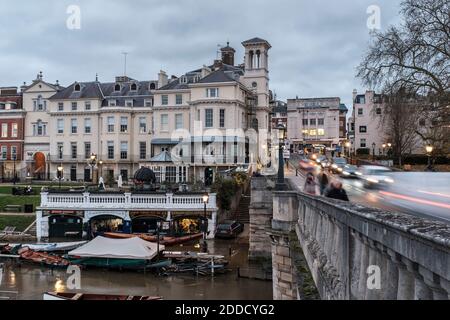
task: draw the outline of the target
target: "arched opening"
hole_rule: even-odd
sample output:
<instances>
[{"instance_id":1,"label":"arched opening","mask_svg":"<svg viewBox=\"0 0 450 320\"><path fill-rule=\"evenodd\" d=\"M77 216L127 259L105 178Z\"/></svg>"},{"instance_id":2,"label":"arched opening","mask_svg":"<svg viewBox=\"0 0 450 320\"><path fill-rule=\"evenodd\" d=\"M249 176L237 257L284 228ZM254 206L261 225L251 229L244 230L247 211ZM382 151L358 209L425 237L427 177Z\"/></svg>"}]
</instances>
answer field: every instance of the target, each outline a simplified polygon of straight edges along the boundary
<instances>
[{"instance_id":1,"label":"arched opening","mask_svg":"<svg viewBox=\"0 0 450 320\"><path fill-rule=\"evenodd\" d=\"M261 52L262 51L258 50L256 52L256 58L255 65L258 70L261 66Z\"/></svg>"},{"instance_id":2,"label":"arched opening","mask_svg":"<svg viewBox=\"0 0 450 320\"><path fill-rule=\"evenodd\" d=\"M121 87L120 84L116 84L114 88L114 91L119 92L121 91Z\"/></svg>"},{"instance_id":3,"label":"arched opening","mask_svg":"<svg viewBox=\"0 0 450 320\"><path fill-rule=\"evenodd\" d=\"M134 82L131 86L131 91L136 91L137 90L137 86Z\"/></svg>"},{"instance_id":4,"label":"arched opening","mask_svg":"<svg viewBox=\"0 0 450 320\"><path fill-rule=\"evenodd\" d=\"M45 179L46 167L46 160L45 155L41 152L36 152L34 155L33 160L34 158L33 166L33 170L35 178L39 180Z\"/></svg>"},{"instance_id":5,"label":"arched opening","mask_svg":"<svg viewBox=\"0 0 450 320\"><path fill-rule=\"evenodd\" d=\"M253 68L254 63L253 65L254 60L253 62L254 58L254 54L253 50L250 50L249 53L249 68L252 69L253 69Z\"/></svg>"},{"instance_id":6,"label":"arched opening","mask_svg":"<svg viewBox=\"0 0 450 320\"><path fill-rule=\"evenodd\" d=\"M83 223L82 218L74 215L55 215L49 217L49 238L54 239L67 238L82 239L82 231Z\"/></svg>"},{"instance_id":7,"label":"arched opening","mask_svg":"<svg viewBox=\"0 0 450 320\"><path fill-rule=\"evenodd\" d=\"M121 232L125 231L125 226L124 228L125 223L124 219L114 215L101 215L93 217L89 221L89 226L88 235L91 239L105 232Z\"/></svg>"},{"instance_id":8,"label":"arched opening","mask_svg":"<svg viewBox=\"0 0 450 320\"><path fill-rule=\"evenodd\" d=\"M155 90L156 88L156 87L155 83L151 83L150 86L150 90Z\"/></svg>"},{"instance_id":9,"label":"arched opening","mask_svg":"<svg viewBox=\"0 0 450 320\"><path fill-rule=\"evenodd\" d=\"M203 232L203 228L208 224L203 216L181 216L175 218L173 222L173 231L175 236L180 236L199 233Z\"/></svg>"},{"instance_id":10,"label":"arched opening","mask_svg":"<svg viewBox=\"0 0 450 320\"><path fill-rule=\"evenodd\" d=\"M132 219L132 232L135 233L142 233L155 234L157 231L157 227L158 221L164 221L164 219L160 217L156 216L152 216L148 215L150 216L143 216L137 217Z\"/></svg>"},{"instance_id":11,"label":"arched opening","mask_svg":"<svg viewBox=\"0 0 450 320\"><path fill-rule=\"evenodd\" d=\"M76 83L78 84L75 84L74 89L74 91L78 92L82 89L81 88L80 84Z\"/></svg>"},{"instance_id":12,"label":"arched opening","mask_svg":"<svg viewBox=\"0 0 450 320\"><path fill-rule=\"evenodd\" d=\"M205 178L204 181L206 186L211 186L213 182L214 174L213 169L210 167L206 167L205 170L204 174Z\"/></svg>"}]
</instances>

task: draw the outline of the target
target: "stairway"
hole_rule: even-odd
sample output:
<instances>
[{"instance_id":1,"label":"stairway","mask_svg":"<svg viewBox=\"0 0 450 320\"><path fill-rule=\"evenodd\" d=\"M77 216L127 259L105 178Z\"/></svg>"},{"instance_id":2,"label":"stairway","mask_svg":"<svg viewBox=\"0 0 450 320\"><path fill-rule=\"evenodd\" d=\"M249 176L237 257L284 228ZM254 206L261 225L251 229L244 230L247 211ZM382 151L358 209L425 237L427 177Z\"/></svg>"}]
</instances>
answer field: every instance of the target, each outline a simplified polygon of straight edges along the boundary
<instances>
[{"instance_id":1,"label":"stairway","mask_svg":"<svg viewBox=\"0 0 450 320\"><path fill-rule=\"evenodd\" d=\"M28 235L36 236L36 220L25 229L23 233L30 234Z\"/></svg>"},{"instance_id":2,"label":"stairway","mask_svg":"<svg viewBox=\"0 0 450 320\"><path fill-rule=\"evenodd\" d=\"M249 206L251 201L250 190L250 186L249 189L244 196L243 194L240 200L239 205L236 209L235 214L235 219L239 222L245 224L249 224L250 220L249 213Z\"/></svg>"}]
</instances>

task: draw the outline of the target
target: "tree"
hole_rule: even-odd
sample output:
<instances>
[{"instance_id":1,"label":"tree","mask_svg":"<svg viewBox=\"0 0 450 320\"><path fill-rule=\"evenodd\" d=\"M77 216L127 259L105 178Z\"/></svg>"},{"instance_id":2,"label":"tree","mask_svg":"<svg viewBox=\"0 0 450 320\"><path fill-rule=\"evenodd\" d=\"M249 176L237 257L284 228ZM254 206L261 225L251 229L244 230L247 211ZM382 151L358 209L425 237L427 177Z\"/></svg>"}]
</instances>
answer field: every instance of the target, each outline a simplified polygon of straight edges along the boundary
<instances>
[{"instance_id":1,"label":"tree","mask_svg":"<svg viewBox=\"0 0 450 320\"><path fill-rule=\"evenodd\" d=\"M429 122L434 124L432 130L428 133L420 130L416 132L421 138L429 143L442 143L447 146L450 139L450 2L446 0L403 0L401 4L401 13L404 21L398 26L391 26L385 31L374 32L372 41L367 52L359 66L357 76L368 86L388 94L402 90L422 98L422 115L428 118ZM440 141L434 139L445 139Z\"/></svg>"}]
</instances>

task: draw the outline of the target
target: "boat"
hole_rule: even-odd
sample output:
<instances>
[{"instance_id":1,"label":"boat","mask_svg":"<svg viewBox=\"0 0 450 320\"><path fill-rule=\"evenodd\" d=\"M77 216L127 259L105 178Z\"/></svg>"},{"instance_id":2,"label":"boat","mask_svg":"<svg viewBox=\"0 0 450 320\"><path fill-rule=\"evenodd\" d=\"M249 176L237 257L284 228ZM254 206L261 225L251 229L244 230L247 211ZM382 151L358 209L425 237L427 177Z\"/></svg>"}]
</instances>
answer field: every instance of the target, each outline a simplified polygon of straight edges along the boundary
<instances>
[{"instance_id":1,"label":"boat","mask_svg":"<svg viewBox=\"0 0 450 320\"><path fill-rule=\"evenodd\" d=\"M204 233L197 233L195 234L177 237L160 236L159 241L160 244L168 246L171 246L188 242L193 240L202 238ZM128 234L124 233L112 232L106 232L101 235L109 238L120 239L125 239L129 238L138 237L144 240L151 242L158 242L157 236L153 235L138 233Z\"/></svg>"},{"instance_id":2,"label":"boat","mask_svg":"<svg viewBox=\"0 0 450 320\"><path fill-rule=\"evenodd\" d=\"M67 258L71 263L87 267L98 267L114 269L129 269L136 270L145 269L152 264L152 260L162 251L165 249L164 245L156 246L158 245L135 237L124 239L115 239L99 236L86 244L67 253Z\"/></svg>"},{"instance_id":3,"label":"boat","mask_svg":"<svg viewBox=\"0 0 450 320\"><path fill-rule=\"evenodd\" d=\"M79 293L61 292L45 292L43 295L43 300L130 300L134 301L139 300L162 300L162 297L156 296L144 296L122 295L100 294Z\"/></svg>"},{"instance_id":4,"label":"boat","mask_svg":"<svg viewBox=\"0 0 450 320\"><path fill-rule=\"evenodd\" d=\"M9 245L13 247L18 246L25 246L29 248L34 251L41 252L64 252L72 250L77 248L87 243L87 241L80 241L76 242L72 242L50 243L46 243L24 244L11 244Z\"/></svg>"},{"instance_id":5,"label":"boat","mask_svg":"<svg viewBox=\"0 0 450 320\"><path fill-rule=\"evenodd\" d=\"M44 266L53 267L66 267L71 264L68 260L56 255L51 254L43 252L38 252L30 249L30 248L26 246L21 248L17 252L21 259L29 262L39 264Z\"/></svg>"}]
</instances>

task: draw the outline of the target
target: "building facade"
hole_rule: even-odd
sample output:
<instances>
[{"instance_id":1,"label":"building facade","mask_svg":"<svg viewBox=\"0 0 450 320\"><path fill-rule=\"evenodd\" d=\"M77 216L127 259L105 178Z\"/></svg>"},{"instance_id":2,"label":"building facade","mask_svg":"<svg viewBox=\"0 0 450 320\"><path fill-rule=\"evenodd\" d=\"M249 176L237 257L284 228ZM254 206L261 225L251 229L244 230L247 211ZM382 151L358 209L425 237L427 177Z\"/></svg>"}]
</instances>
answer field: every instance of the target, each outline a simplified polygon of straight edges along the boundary
<instances>
[{"instance_id":1,"label":"building facade","mask_svg":"<svg viewBox=\"0 0 450 320\"><path fill-rule=\"evenodd\" d=\"M303 98L288 99L287 104L288 125L287 128L287 137L291 144L291 150L296 151L304 148L308 146L323 145L330 148L335 148L342 144L345 139L345 131L342 127L346 125L341 121L345 116L347 111L345 105L341 104L340 98L334 97L330 98L313 98L301 99Z\"/></svg>"},{"instance_id":2,"label":"building facade","mask_svg":"<svg viewBox=\"0 0 450 320\"><path fill-rule=\"evenodd\" d=\"M0 181L14 181L21 177L22 171L22 167L24 140L24 127L25 113L22 106L22 95L18 92L17 87L5 87L0 89Z\"/></svg>"},{"instance_id":3,"label":"building facade","mask_svg":"<svg viewBox=\"0 0 450 320\"><path fill-rule=\"evenodd\" d=\"M276 128L280 122L287 128L287 104L284 102L279 100L275 100L271 102L271 128L272 130L276 129Z\"/></svg>"}]
</instances>

